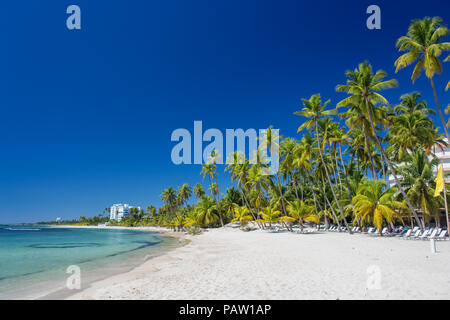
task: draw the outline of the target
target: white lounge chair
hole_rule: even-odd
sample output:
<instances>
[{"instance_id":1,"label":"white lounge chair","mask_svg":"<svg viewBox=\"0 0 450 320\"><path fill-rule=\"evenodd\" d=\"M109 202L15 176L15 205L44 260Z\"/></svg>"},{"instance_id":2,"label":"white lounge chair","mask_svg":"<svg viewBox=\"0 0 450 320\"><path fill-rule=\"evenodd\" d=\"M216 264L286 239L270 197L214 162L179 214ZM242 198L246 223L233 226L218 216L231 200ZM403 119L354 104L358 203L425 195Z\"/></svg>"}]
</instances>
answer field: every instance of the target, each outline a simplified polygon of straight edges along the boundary
<instances>
[{"instance_id":1,"label":"white lounge chair","mask_svg":"<svg viewBox=\"0 0 450 320\"><path fill-rule=\"evenodd\" d=\"M438 234L440 235L435 238L438 240L447 240L446 235L447 237L447 230L442 230L440 234Z\"/></svg>"},{"instance_id":2,"label":"white lounge chair","mask_svg":"<svg viewBox=\"0 0 450 320\"><path fill-rule=\"evenodd\" d=\"M413 231L414 234L410 236L407 238L405 239L411 240L409 239L414 239L420 236L421 232L420 228L419 230L415 231L415 232Z\"/></svg>"},{"instance_id":3,"label":"white lounge chair","mask_svg":"<svg viewBox=\"0 0 450 320\"><path fill-rule=\"evenodd\" d=\"M398 236L404 238L405 238L405 239L410 237L410 234L411 236L413 230L411 229L409 229L405 234L401 235Z\"/></svg>"},{"instance_id":4,"label":"white lounge chair","mask_svg":"<svg viewBox=\"0 0 450 320\"><path fill-rule=\"evenodd\" d=\"M436 237L438 233L438 229L434 229L431 234L426 238L431 239L435 239L435 237Z\"/></svg>"},{"instance_id":5,"label":"white lounge chair","mask_svg":"<svg viewBox=\"0 0 450 320\"><path fill-rule=\"evenodd\" d=\"M431 234L431 230L429 229L430 230L425 230L421 235L416 238L422 240L425 239L426 239L427 236Z\"/></svg>"}]
</instances>

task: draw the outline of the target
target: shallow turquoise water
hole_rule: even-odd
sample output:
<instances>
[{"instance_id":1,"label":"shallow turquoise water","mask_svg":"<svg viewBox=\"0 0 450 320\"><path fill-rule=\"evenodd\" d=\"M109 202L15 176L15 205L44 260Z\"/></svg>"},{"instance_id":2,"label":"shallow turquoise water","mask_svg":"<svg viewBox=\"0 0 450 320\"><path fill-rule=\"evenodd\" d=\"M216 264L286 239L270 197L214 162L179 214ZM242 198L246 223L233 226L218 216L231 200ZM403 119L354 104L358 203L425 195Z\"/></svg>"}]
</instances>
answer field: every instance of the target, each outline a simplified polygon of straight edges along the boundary
<instances>
[{"instance_id":1,"label":"shallow turquoise water","mask_svg":"<svg viewBox=\"0 0 450 320\"><path fill-rule=\"evenodd\" d=\"M66 279L71 275L65 272L70 265L77 265L81 268L82 282L84 287L91 281L128 269L142 262L146 259L174 245L174 239L162 237L156 233L147 231L129 230L58 228L35 226L10 226L0 225L0 297L10 293L19 292L16 298L20 298L20 292L24 293L45 283L48 290L51 285L64 289Z\"/></svg>"}]
</instances>

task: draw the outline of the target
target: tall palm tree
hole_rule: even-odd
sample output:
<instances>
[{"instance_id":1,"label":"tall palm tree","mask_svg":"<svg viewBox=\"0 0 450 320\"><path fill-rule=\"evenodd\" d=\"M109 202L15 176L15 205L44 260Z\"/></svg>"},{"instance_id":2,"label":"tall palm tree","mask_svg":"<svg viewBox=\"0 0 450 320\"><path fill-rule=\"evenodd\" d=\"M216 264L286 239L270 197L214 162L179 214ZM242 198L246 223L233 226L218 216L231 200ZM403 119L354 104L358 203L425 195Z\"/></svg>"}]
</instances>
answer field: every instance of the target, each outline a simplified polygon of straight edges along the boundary
<instances>
[{"instance_id":1,"label":"tall palm tree","mask_svg":"<svg viewBox=\"0 0 450 320\"><path fill-rule=\"evenodd\" d=\"M192 194L192 188L186 183L179 187L177 197L177 201L179 205L184 205L191 196Z\"/></svg>"},{"instance_id":2,"label":"tall palm tree","mask_svg":"<svg viewBox=\"0 0 450 320\"><path fill-rule=\"evenodd\" d=\"M398 47L400 52L408 51L395 60L396 72L401 69L417 61L411 77L413 84L420 75L423 70L430 81L439 115L448 141L450 142L450 137L442 111L439 104L433 79L434 75L442 73L442 64L439 58L443 51L450 50L450 42L445 42L441 41L449 34L449 29L445 26L441 24L442 19L438 17L426 17L421 20L412 20L406 36L402 36L397 40L396 47Z\"/></svg>"},{"instance_id":3,"label":"tall palm tree","mask_svg":"<svg viewBox=\"0 0 450 320\"><path fill-rule=\"evenodd\" d=\"M203 186L199 183L197 183L194 188L194 190L193 192L195 196L199 199L203 197L205 194L205 190Z\"/></svg>"},{"instance_id":4,"label":"tall palm tree","mask_svg":"<svg viewBox=\"0 0 450 320\"><path fill-rule=\"evenodd\" d=\"M336 91L349 93L350 96L339 102L337 106L360 105L364 104L366 107L365 114L368 118L379 150L394 178L396 184L403 196L419 227L423 230L423 227L407 195L402 187L400 182L390 161L387 157L384 149L376 132L375 125L373 121L373 109L375 108L374 104L381 103L389 105L388 100L377 92L385 89L394 88L398 86L397 80L393 79L382 81L388 75L383 70L379 70L374 74L373 74L371 65L366 61L358 65L358 67L353 71L346 71L347 80L347 84L337 85Z\"/></svg>"},{"instance_id":5,"label":"tall palm tree","mask_svg":"<svg viewBox=\"0 0 450 320\"><path fill-rule=\"evenodd\" d=\"M343 210L336 195L328 170L326 166L322 152L322 145L320 139L318 128L318 122L321 117L336 114L336 110L334 109L329 110L325 111L325 107L331 102L329 100L323 103L322 102L320 94L316 94L311 96L309 100L306 99L302 99L304 106L304 108L300 111L295 112L295 114L304 116L310 119L306 121L298 128L298 132L306 128L310 128L314 126L316 134L316 137L320 158L325 171L326 176L331 190L336 203L339 209L342 218L347 229L350 235L352 233L349 227L345 218Z\"/></svg>"},{"instance_id":6,"label":"tall palm tree","mask_svg":"<svg viewBox=\"0 0 450 320\"><path fill-rule=\"evenodd\" d=\"M169 210L169 212L173 213L173 211L176 207L177 203L177 195L176 190L172 187L170 187L162 191L161 197L164 203L168 206Z\"/></svg>"},{"instance_id":7,"label":"tall palm tree","mask_svg":"<svg viewBox=\"0 0 450 320\"><path fill-rule=\"evenodd\" d=\"M212 195L213 195L216 202L216 207L219 213L219 216L222 227L224 226L222 214L220 209L219 202L217 198L217 196L219 193L219 187L217 181L216 160L218 155L216 150L214 150L211 154L210 158L210 162L206 163L205 162L202 166L201 174L203 174L203 178L208 177L210 185L210 190Z\"/></svg>"},{"instance_id":8,"label":"tall palm tree","mask_svg":"<svg viewBox=\"0 0 450 320\"><path fill-rule=\"evenodd\" d=\"M151 217L154 217L156 214L156 208L152 205L148 205L150 206L147 206L146 210L148 211Z\"/></svg>"},{"instance_id":9,"label":"tall palm tree","mask_svg":"<svg viewBox=\"0 0 450 320\"><path fill-rule=\"evenodd\" d=\"M428 109L424 101L418 102L415 100L415 96L406 95L402 97L402 104L395 107L396 113L392 118L390 131L388 135L389 139L389 146L386 150L394 160L401 161L410 153L420 148L430 151L435 145L445 146L446 143L442 140L443 136L440 135L432 120L428 116Z\"/></svg>"},{"instance_id":10,"label":"tall palm tree","mask_svg":"<svg viewBox=\"0 0 450 320\"><path fill-rule=\"evenodd\" d=\"M384 219L389 223L393 221L394 217L399 217L396 210L405 206L402 203L393 199L396 189L392 188L385 190L386 185L384 181L378 180L365 180L359 188L357 195L353 199L355 220L360 219L361 226L366 220L370 220L382 236L381 230Z\"/></svg>"},{"instance_id":11,"label":"tall palm tree","mask_svg":"<svg viewBox=\"0 0 450 320\"><path fill-rule=\"evenodd\" d=\"M421 208L424 216L434 216L438 223L439 213L440 198L434 197L435 187L433 169L437 168L439 161L438 159L434 157L430 160L424 151L419 149L408 155L404 164L399 168L399 172L403 178L402 183L409 197L415 206Z\"/></svg>"}]
</instances>

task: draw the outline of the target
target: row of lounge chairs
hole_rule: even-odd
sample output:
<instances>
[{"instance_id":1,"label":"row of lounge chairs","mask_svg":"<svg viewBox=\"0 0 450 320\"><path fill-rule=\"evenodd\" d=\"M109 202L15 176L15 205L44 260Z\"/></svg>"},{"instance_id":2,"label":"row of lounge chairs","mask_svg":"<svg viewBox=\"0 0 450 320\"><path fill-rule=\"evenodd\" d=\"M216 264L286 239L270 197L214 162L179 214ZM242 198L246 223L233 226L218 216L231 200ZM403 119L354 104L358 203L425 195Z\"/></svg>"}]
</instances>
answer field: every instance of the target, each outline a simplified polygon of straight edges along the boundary
<instances>
[{"instance_id":1,"label":"row of lounge chairs","mask_svg":"<svg viewBox=\"0 0 450 320\"><path fill-rule=\"evenodd\" d=\"M425 230L422 232L419 227L414 227L414 229L410 229L403 233L395 233L389 232L387 227L384 227L381 232L383 236L387 236L396 237L409 240L429 240L433 239L438 240L449 240L448 234L447 230L440 228L432 228ZM350 230L354 233L361 233L371 235L377 235L379 234L376 228L370 226L367 231L363 231L360 227L355 226ZM328 227L330 228L323 229L324 231L339 232L337 231L346 232L348 228L335 226Z\"/></svg>"}]
</instances>

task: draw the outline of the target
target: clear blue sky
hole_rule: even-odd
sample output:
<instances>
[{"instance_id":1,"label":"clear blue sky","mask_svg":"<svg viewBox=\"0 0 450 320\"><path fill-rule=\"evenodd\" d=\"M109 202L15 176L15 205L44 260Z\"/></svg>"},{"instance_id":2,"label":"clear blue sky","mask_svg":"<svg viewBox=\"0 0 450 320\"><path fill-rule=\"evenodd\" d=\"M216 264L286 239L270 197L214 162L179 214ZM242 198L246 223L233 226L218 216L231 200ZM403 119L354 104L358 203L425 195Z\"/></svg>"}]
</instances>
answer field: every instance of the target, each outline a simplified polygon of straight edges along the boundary
<instances>
[{"instance_id":1,"label":"clear blue sky","mask_svg":"<svg viewBox=\"0 0 450 320\"><path fill-rule=\"evenodd\" d=\"M422 76L413 87L410 81L411 67L394 75L394 62L398 54L394 46L397 38L405 33L411 19L439 15L450 25L450 2L440 0L416 1L285 1L239 0L217 1L206 0L184 1L104 1L98 0L47 1L21 0L0 3L1 64L0 103L1 116L0 199L0 223L28 222L95 215L111 204L123 202L143 206L161 204L160 193L166 187L201 181L199 165L173 165L169 154L175 143L170 141L170 133L177 128L192 129L194 120L202 120L204 128L264 128L270 125L281 129L281 134L294 136L302 119L291 114L300 108L300 99L319 92L334 103L346 96L334 92L336 84L345 82L344 71L367 59L378 69L383 69L399 80L399 88L385 93L393 104L404 93L419 89L432 108L434 102L428 80ZM66 7L71 4L80 5L82 13L82 30L70 32L66 27ZM374 3L381 7L382 29L371 31L366 28L366 7ZM443 90L450 77L450 62L443 75L435 78L442 107L448 103L450 93ZM220 167L221 185L230 184Z\"/></svg>"}]
</instances>

